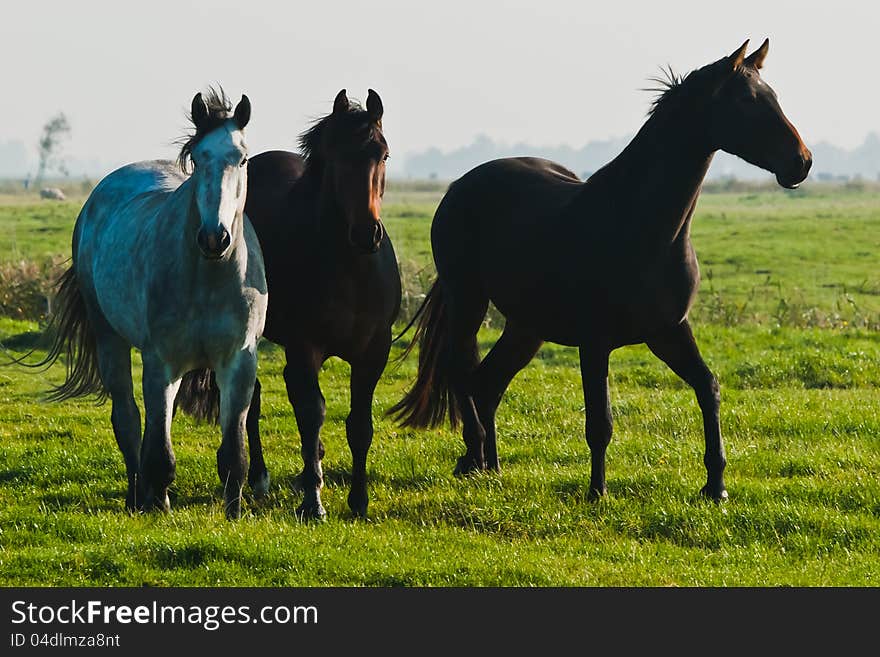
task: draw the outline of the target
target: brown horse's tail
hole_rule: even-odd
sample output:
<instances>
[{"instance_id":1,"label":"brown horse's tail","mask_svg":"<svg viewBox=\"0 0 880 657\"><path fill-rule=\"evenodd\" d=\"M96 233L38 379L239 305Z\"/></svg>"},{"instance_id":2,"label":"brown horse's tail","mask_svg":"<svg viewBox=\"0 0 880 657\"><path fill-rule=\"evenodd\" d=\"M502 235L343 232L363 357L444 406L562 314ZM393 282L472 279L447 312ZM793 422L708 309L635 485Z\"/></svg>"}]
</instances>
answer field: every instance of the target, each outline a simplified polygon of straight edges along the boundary
<instances>
[{"instance_id":1,"label":"brown horse's tail","mask_svg":"<svg viewBox=\"0 0 880 657\"><path fill-rule=\"evenodd\" d=\"M417 314L421 315L413 338L401 358L405 358L418 342L419 346L419 360L417 380L411 389L402 400L387 411L401 426L416 428L436 427L442 423L447 415L453 428L458 425L459 411L452 392L449 372L447 308L439 282L435 281Z\"/></svg>"},{"instance_id":2,"label":"brown horse's tail","mask_svg":"<svg viewBox=\"0 0 880 657\"><path fill-rule=\"evenodd\" d=\"M61 385L52 387L47 396L48 401L61 401L76 397L96 395L100 403L106 400L108 394L101 379L99 370L95 335L88 316L85 300L81 293L73 264L59 279L54 303L55 311L46 332L52 336L52 343L46 356L38 363L27 363L23 361L29 354L15 360L16 363L35 368L49 368L64 353L66 362L66 379Z\"/></svg>"},{"instance_id":3,"label":"brown horse's tail","mask_svg":"<svg viewBox=\"0 0 880 657\"><path fill-rule=\"evenodd\" d=\"M175 408L179 408L185 413L200 422L217 423L219 419L220 403L220 393L216 381L216 376L213 370L207 369L189 371L183 378L175 400Z\"/></svg>"}]
</instances>

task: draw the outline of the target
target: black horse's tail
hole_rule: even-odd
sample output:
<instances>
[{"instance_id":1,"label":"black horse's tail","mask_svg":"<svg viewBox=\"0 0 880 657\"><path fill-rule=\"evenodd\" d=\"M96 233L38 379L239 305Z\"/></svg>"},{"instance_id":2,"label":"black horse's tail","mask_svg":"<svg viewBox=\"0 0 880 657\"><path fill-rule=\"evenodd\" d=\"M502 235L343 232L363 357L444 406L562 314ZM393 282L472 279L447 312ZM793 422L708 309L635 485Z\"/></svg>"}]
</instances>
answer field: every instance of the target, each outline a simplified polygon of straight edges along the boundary
<instances>
[{"instance_id":1,"label":"black horse's tail","mask_svg":"<svg viewBox=\"0 0 880 657\"><path fill-rule=\"evenodd\" d=\"M201 369L188 372L183 378L175 400L175 408L179 408L185 413L200 422L217 423L219 419L220 403L220 394L214 371L209 369Z\"/></svg>"},{"instance_id":2,"label":"black horse's tail","mask_svg":"<svg viewBox=\"0 0 880 657\"><path fill-rule=\"evenodd\" d=\"M74 267L72 264L59 279L54 303L55 311L46 332L52 336L52 343L45 357L37 363L25 363L23 359L29 354L15 360L18 364L35 368L49 368L64 353L66 362L66 377L63 383L52 388L47 395L48 401L60 401L81 396L96 395L99 402L106 400L108 393L100 377L95 335L89 319L85 301L81 293Z\"/></svg>"},{"instance_id":3,"label":"black horse's tail","mask_svg":"<svg viewBox=\"0 0 880 657\"><path fill-rule=\"evenodd\" d=\"M402 400L387 411L402 427L425 428L439 426L447 415L453 428L458 425L459 411L452 393L449 376L447 307L439 281L435 281L418 312L419 320L414 337L403 354L402 359L419 343L419 360L417 380L411 389Z\"/></svg>"}]
</instances>

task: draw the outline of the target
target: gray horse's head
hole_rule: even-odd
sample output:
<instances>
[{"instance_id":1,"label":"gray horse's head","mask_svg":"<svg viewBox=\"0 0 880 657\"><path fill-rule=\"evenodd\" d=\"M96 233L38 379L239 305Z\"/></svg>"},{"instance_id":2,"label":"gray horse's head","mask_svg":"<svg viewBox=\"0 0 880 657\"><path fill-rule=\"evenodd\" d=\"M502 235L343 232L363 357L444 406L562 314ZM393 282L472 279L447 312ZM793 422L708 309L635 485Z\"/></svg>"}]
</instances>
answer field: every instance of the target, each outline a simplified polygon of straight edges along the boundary
<instances>
[{"instance_id":1,"label":"gray horse's head","mask_svg":"<svg viewBox=\"0 0 880 657\"><path fill-rule=\"evenodd\" d=\"M240 232L247 190L247 149L243 131L250 118L251 108L249 99L244 94L234 111L222 91L210 90L206 97L198 92L192 100L191 119L196 131L183 146L179 160L184 170L191 163L194 188L194 201L200 218L199 227L194 237L201 252L208 259L220 259L226 255Z\"/></svg>"}]
</instances>

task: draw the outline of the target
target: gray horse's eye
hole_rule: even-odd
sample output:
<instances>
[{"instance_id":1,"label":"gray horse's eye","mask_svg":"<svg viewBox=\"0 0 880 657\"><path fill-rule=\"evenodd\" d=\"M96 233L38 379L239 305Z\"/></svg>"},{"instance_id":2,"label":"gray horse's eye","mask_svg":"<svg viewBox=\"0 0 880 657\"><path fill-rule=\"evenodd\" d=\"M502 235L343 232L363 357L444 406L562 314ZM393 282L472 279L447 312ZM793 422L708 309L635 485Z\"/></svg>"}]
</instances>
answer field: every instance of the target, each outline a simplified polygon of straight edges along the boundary
<instances>
[{"instance_id":1,"label":"gray horse's eye","mask_svg":"<svg viewBox=\"0 0 880 657\"><path fill-rule=\"evenodd\" d=\"M248 162L248 158L246 157L247 156L243 157L239 165L240 167L244 167L247 163Z\"/></svg>"}]
</instances>

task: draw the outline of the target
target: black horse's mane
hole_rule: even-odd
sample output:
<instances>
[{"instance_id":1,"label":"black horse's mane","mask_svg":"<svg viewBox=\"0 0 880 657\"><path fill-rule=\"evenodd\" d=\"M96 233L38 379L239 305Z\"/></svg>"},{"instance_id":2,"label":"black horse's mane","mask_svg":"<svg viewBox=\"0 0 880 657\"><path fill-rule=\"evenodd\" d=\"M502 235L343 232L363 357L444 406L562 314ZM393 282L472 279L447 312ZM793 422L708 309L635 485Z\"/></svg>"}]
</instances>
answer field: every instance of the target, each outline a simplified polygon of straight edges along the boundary
<instances>
[{"instance_id":1,"label":"black horse's mane","mask_svg":"<svg viewBox=\"0 0 880 657\"><path fill-rule=\"evenodd\" d=\"M192 151L201 140L209 133L220 126L229 119L233 108L230 100L221 86L209 87L206 92L202 93L202 98L208 108L208 116L201 126L196 126L191 115L187 113L187 118L195 129L193 133L186 135L176 142L181 144L181 149L177 159L178 165L184 173L190 173Z\"/></svg>"}]
</instances>

